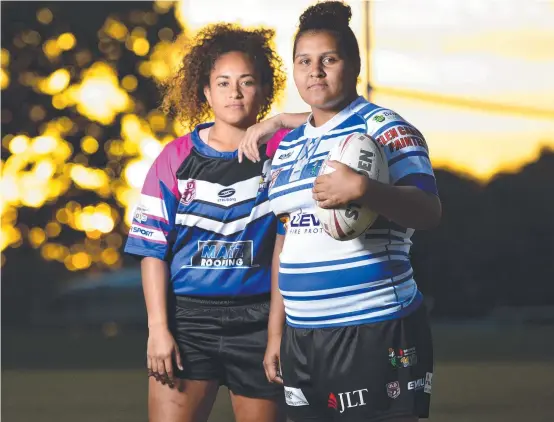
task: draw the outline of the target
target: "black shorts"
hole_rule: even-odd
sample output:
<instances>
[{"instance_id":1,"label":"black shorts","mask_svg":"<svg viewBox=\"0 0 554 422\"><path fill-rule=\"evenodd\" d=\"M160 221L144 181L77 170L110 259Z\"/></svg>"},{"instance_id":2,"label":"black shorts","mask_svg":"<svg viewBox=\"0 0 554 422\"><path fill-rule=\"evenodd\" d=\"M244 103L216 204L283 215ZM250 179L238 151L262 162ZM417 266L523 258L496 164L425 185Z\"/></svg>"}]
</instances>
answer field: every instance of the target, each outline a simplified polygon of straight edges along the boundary
<instances>
[{"instance_id":1,"label":"black shorts","mask_svg":"<svg viewBox=\"0 0 554 422\"><path fill-rule=\"evenodd\" d=\"M426 309L423 305L411 314L401 319L354 326L309 329L286 327L281 346L281 368L283 377L288 416L295 422L322 421L350 421L355 422L380 421L403 417L427 418L429 413L433 366L432 338Z\"/></svg>"},{"instance_id":2,"label":"black shorts","mask_svg":"<svg viewBox=\"0 0 554 422\"><path fill-rule=\"evenodd\" d=\"M200 380L217 380L222 385L226 385L234 394L256 398L283 398L283 387L267 382L263 366L263 362L267 341L267 328L269 312L269 294L254 297L231 299L210 299L176 296L170 301L172 312L170 312L171 329L180 349L184 371L176 370L176 376L183 379Z\"/></svg>"}]
</instances>

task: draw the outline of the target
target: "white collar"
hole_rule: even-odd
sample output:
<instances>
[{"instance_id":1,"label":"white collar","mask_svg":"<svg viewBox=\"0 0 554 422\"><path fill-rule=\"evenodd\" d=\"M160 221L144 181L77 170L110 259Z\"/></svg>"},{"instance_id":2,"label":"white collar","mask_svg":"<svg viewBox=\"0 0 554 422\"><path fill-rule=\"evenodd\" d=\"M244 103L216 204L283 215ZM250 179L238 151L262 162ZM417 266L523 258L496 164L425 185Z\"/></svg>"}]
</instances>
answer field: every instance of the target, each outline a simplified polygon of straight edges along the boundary
<instances>
[{"instance_id":1,"label":"white collar","mask_svg":"<svg viewBox=\"0 0 554 422\"><path fill-rule=\"evenodd\" d=\"M354 109L363 102L366 102L365 98L359 95L356 99L334 116L328 121L324 124L318 127L314 127L311 122L313 114L311 112L308 117L305 128L304 135L309 138L313 138L323 136L327 132L331 130L337 126L345 120L352 115Z\"/></svg>"}]
</instances>

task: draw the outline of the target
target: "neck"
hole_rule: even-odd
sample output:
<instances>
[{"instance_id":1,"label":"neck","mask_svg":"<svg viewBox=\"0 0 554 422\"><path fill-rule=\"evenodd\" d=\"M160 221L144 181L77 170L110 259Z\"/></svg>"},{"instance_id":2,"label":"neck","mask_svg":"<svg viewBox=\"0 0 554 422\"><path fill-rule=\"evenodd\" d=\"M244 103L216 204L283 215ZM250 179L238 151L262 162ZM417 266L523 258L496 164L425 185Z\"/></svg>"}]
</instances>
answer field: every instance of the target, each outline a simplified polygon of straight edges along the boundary
<instances>
[{"instance_id":1,"label":"neck","mask_svg":"<svg viewBox=\"0 0 554 422\"><path fill-rule=\"evenodd\" d=\"M221 147L215 149L222 149L232 151L236 150L246 131L247 127L243 128L230 125L216 118L214 124L210 130L209 137L210 145L215 144L212 146L217 146Z\"/></svg>"},{"instance_id":2,"label":"neck","mask_svg":"<svg viewBox=\"0 0 554 422\"><path fill-rule=\"evenodd\" d=\"M341 101L335 105L329 108L320 109L320 108L312 107L313 123L314 126L317 127L321 126L330 120L341 111L345 108L359 96L355 90L352 94L348 95Z\"/></svg>"}]
</instances>

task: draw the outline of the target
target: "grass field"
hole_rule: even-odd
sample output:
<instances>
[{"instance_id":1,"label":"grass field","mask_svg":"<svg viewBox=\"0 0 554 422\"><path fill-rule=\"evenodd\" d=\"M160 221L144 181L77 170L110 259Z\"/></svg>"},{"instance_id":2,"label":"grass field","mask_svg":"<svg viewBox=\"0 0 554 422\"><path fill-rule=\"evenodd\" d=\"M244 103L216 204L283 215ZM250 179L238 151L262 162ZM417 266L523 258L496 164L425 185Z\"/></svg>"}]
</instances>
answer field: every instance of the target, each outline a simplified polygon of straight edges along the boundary
<instances>
[{"instance_id":1,"label":"grass field","mask_svg":"<svg viewBox=\"0 0 554 422\"><path fill-rule=\"evenodd\" d=\"M146 376L141 364L144 335L127 333L109 341L91 336L60 337L52 343L36 342L37 338L48 334L44 333L32 335L3 335L2 422L146 422ZM431 422L519 422L527 420L535 422L554 422L554 327L500 327L443 325L434 327L437 361L433 386ZM233 421L226 390L222 388L210 420L214 422Z\"/></svg>"}]
</instances>

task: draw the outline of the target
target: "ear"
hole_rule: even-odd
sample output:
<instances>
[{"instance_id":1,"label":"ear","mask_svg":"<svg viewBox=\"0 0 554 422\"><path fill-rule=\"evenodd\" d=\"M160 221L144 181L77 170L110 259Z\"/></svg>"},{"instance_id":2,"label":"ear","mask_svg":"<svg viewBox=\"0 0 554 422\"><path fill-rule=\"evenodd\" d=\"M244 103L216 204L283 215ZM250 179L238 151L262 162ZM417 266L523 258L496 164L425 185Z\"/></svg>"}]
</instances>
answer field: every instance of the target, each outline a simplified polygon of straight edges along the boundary
<instances>
[{"instance_id":1,"label":"ear","mask_svg":"<svg viewBox=\"0 0 554 422\"><path fill-rule=\"evenodd\" d=\"M211 108L212 106L211 92L210 89L208 85L206 85L203 90L205 96L209 105L210 105Z\"/></svg>"}]
</instances>

